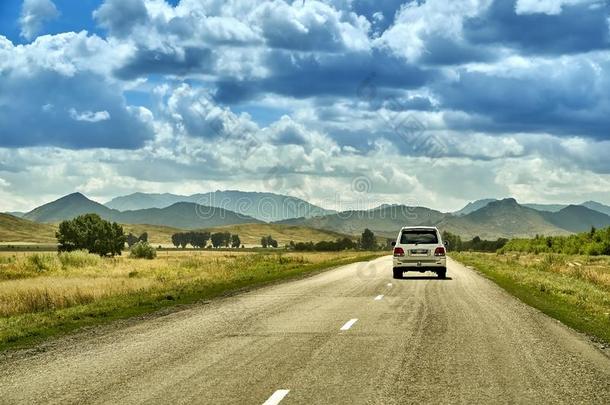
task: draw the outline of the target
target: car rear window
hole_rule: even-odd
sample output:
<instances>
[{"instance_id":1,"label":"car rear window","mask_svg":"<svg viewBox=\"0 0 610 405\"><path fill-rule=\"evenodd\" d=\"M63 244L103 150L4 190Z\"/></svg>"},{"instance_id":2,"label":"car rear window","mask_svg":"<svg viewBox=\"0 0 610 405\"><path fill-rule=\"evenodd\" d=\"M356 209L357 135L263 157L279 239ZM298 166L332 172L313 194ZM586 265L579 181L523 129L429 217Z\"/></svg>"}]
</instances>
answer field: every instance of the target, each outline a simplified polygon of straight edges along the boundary
<instances>
[{"instance_id":1,"label":"car rear window","mask_svg":"<svg viewBox=\"0 0 610 405\"><path fill-rule=\"evenodd\" d=\"M437 231L433 230L408 230L402 232L400 244L434 244L438 243Z\"/></svg>"}]
</instances>

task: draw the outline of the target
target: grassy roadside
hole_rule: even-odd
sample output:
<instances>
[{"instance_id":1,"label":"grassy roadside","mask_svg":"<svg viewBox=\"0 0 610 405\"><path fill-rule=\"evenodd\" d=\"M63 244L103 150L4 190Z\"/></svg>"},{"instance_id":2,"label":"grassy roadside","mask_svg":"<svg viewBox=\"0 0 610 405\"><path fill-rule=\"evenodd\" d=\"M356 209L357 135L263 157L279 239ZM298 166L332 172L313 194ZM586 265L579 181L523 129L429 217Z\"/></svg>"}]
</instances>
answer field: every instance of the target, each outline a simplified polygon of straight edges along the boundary
<instances>
[{"instance_id":1,"label":"grassy roadside","mask_svg":"<svg viewBox=\"0 0 610 405\"><path fill-rule=\"evenodd\" d=\"M605 345L610 345L610 257L594 257L553 254L540 255L517 253L491 254L487 253L461 253L451 253L452 258L479 271L500 286L527 304L540 310L546 314L579 331L584 332Z\"/></svg>"},{"instance_id":2,"label":"grassy roadside","mask_svg":"<svg viewBox=\"0 0 610 405\"><path fill-rule=\"evenodd\" d=\"M83 253L77 252L66 256L35 253L24 257L0 256L0 350L29 347L51 337L62 335L81 328L154 312L167 307L191 303L233 293L244 289L262 286L281 280L295 279L338 266L379 257L388 252L275 253L178 252L161 256L154 260L139 260L127 258L105 259Z\"/></svg>"}]
</instances>

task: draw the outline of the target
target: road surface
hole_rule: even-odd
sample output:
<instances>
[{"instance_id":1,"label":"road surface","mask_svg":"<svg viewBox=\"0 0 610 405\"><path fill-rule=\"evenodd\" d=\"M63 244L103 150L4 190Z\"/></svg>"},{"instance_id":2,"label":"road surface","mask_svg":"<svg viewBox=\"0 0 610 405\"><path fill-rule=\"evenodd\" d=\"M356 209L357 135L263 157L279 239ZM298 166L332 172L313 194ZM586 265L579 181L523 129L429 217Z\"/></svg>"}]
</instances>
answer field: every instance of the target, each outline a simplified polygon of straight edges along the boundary
<instances>
[{"instance_id":1,"label":"road surface","mask_svg":"<svg viewBox=\"0 0 610 405\"><path fill-rule=\"evenodd\" d=\"M13 355L0 360L0 403L120 403L283 404L530 403L610 403L610 358L578 334L515 299L483 277L453 261L449 261L448 281L407 273L408 279L392 280L390 257L386 257L367 263L349 265L305 279L277 285L191 307L172 314L121 326L103 327L55 342L44 352Z\"/></svg>"}]
</instances>

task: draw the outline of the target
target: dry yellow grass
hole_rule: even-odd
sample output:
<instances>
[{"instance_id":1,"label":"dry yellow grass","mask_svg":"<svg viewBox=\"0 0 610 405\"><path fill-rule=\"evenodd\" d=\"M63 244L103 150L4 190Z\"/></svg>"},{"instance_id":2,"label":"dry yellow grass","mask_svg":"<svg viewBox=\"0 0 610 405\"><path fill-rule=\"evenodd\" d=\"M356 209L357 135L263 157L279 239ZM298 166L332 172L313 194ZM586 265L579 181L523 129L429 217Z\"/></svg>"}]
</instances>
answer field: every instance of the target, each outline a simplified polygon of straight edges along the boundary
<instances>
[{"instance_id":1,"label":"dry yellow grass","mask_svg":"<svg viewBox=\"0 0 610 405\"><path fill-rule=\"evenodd\" d=\"M243 251L203 251L161 251L155 260L134 259L127 257L103 258L83 252L57 253L0 254L0 348L28 338L36 339L73 329L83 324L91 324L150 311L176 303L184 303L215 296L227 291L295 276L333 266L370 258L384 253L358 252L318 252L296 253L276 252L262 253Z\"/></svg>"}]
</instances>

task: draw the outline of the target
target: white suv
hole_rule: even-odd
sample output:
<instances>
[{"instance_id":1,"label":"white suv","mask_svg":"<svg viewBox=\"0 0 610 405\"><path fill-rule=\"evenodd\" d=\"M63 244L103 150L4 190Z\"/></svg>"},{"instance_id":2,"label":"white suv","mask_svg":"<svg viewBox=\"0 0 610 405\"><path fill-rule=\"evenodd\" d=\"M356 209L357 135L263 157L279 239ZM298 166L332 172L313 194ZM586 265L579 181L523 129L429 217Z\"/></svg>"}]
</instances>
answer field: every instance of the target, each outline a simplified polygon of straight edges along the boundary
<instances>
[{"instance_id":1,"label":"white suv","mask_svg":"<svg viewBox=\"0 0 610 405\"><path fill-rule=\"evenodd\" d=\"M393 256L393 277L398 279L403 277L403 272L408 271L417 271L421 272L430 271L436 272L439 278L446 278L446 249L441 238L440 233L436 227L404 227L400 231L396 242L393 242L394 249Z\"/></svg>"}]
</instances>

